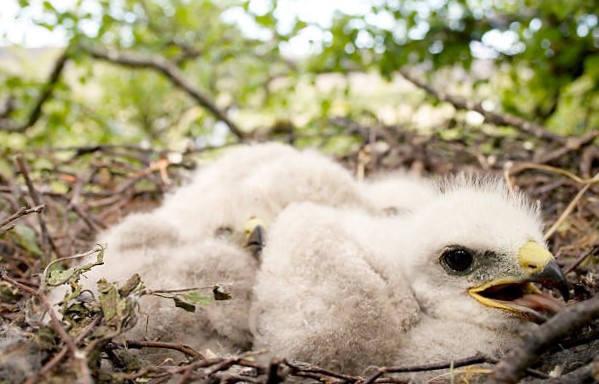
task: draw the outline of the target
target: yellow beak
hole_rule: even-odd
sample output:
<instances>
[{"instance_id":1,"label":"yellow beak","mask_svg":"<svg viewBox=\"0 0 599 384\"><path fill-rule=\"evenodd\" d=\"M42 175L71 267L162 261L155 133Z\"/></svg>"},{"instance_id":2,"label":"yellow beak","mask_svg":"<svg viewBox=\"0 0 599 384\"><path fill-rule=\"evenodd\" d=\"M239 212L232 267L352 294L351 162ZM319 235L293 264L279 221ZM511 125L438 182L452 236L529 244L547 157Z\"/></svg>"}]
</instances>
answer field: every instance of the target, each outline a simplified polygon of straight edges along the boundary
<instances>
[{"instance_id":1,"label":"yellow beak","mask_svg":"<svg viewBox=\"0 0 599 384\"><path fill-rule=\"evenodd\" d=\"M474 299L487 306L508 310L513 312L530 314L534 312L520 303L516 304L517 299L525 295L534 295L542 293L531 283L538 283L544 286L558 289L567 302L569 294L567 281L551 253L546 249L534 241L529 241L518 250L517 258L521 273L519 278L500 278L470 289L469 293ZM510 296L504 297L498 293L502 291L507 293L507 289L511 289L512 299Z\"/></svg>"},{"instance_id":2,"label":"yellow beak","mask_svg":"<svg viewBox=\"0 0 599 384\"><path fill-rule=\"evenodd\" d=\"M543 271L549 263L555 260L552 254L546 249L541 246L536 242L532 241L529 241L521 247L517 255L520 267L521 267L527 277L534 275Z\"/></svg>"}]
</instances>

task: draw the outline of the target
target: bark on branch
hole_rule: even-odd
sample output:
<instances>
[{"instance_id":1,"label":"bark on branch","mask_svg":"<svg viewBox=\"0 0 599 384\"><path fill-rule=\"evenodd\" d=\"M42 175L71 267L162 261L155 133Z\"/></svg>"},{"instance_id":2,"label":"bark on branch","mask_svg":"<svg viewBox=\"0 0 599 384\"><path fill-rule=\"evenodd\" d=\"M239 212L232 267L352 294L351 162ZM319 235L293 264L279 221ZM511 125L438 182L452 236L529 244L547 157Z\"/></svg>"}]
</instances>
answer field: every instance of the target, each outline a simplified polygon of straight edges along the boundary
<instances>
[{"instance_id":1,"label":"bark on branch","mask_svg":"<svg viewBox=\"0 0 599 384\"><path fill-rule=\"evenodd\" d=\"M246 134L232 121L205 95L187 80L181 71L172 63L161 57L143 57L138 55L113 51L106 51L100 50L87 46L80 46L80 49L87 53L92 57L96 59L131 68L151 69L162 74L178 88L182 90L195 100L195 102L206 109L218 120L226 124L229 128L231 132L241 140L246 139Z\"/></svg>"},{"instance_id":2,"label":"bark on branch","mask_svg":"<svg viewBox=\"0 0 599 384\"><path fill-rule=\"evenodd\" d=\"M69 58L68 54L70 47L67 47L61 54L54 63L52 70L39 95L33 107L25 121L21 123L15 121L11 119L5 118L0 118L0 131L4 131L22 133L32 126L38 121L42 114L42 110L44 105L51 97Z\"/></svg>"},{"instance_id":3,"label":"bark on branch","mask_svg":"<svg viewBox=\"0 0 599 384\"><path fill-rule=\"evenodd\" d=\"M578 330L588 324L599 316L599 296L596 296L591 299L577 303L568 309L560 313L539 327L537 331L531 334L522 341L521 344L506 354L506 355L497 365L494 371L494 383L501 384L516 383L523 375L525 371L531 364L535 362L542 353L547 350L562 338Z\"/></svg>"},{"instance_id":4,"label":"bark on branch","mask_svg":"<svg viewBox=\"0 0 599 384\"><path fill-rule=\"evenodd\" d=\"M501 114L484 109L480 103L475 103L458 96L446 94L442 91L436 89L429 84L419 79L413 75L406 69L400 69L399 71L402 76L417 87L422 89L430 95L439 100L452 104L456 109L461 110L475 111L481 114L485 119L489 123L500 126L511 126L527 134L530 134L540 138L558 142L562 142L566 139L563 136L556 134L539 124L523 119L519 117L507 114Z\"/></svg>"}]
</instances>

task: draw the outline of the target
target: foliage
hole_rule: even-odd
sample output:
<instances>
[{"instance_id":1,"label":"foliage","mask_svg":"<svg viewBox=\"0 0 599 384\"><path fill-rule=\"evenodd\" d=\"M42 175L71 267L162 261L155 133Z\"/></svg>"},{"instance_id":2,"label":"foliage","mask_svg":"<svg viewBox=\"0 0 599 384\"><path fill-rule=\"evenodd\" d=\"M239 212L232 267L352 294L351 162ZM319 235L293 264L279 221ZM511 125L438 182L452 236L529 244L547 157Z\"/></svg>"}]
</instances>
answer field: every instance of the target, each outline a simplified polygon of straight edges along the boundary
<instances>
[{"instance_id":1,"label":"foliage","mask_svg":"<svg viewBox=\"0 0 599 384\"><path fill-rule=\"evenodd\" d=\"M21 17L51 31L64 33L69 40L71 61L43 109L42 117L28 130L28 137L2 132L0 143L14 147L100 142L129 143L144 141L157 145L179 148L190 145L219 144L233 139L219 119L196 103L161 73L145 68L129 68L95 60L81 46L137 53L142 58L160 58L175 64L187 80L245 131L275 130L288 124L306 136L322 134L331 127L327 121L332 115L398 124L405 109L416 112L423 101L393 85L388 97L377 97L380 90L385 96L384 85L370 89L349 74L363 71L371 81L377 73L390 81L396 78L400 69L409 66L421 69L443 89L449 80L455 90L474 100L494 102L498 109L534 120L562 134L578 134L598 127L599 31L596 0L574 2L563 0L549 2L517 0L491 2L475 0L446 0L423 2L408 0L382 0L339 7L328 22L301 12L289 16L289 10L301 8L299 1L215 0L132 1L77 0L71 3L35 0L20 0ZM45 86L45 68L53 55L52 51L38 60L26 54L18 68L5 60L0 63L0 100L7 103L0 117L24 122ZM492 62L492 68L477 76L473 66L483 60ZM446 69L473 71L470 76L454 78ZM458 88L465 80L466 90ZM336 78L322 73L340 74ZM306 52L296 54L299 46Z\"/></svg>"}]
</instances>

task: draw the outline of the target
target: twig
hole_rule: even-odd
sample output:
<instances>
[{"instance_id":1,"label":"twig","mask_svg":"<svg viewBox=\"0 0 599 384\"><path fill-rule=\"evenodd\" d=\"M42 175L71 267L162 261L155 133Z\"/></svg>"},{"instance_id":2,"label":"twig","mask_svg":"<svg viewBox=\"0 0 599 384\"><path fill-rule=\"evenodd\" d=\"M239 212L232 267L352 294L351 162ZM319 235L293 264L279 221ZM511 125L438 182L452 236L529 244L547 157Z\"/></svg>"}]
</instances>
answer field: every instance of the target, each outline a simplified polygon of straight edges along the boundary
<instances>
[{"instance_id":1,"label":"twig","mask_svg":"<svg viewBox=\"0 0 599 384\"><path fill-rule=\"evenodd\" d=\"M41 289L42 291L46 289L47 282L50 268L57 263L66 261L71 260L83 258L103 251L104 247L100 244L96 244L96 246L91 250L65 257L54 260L47 264L42 273L41 278ZM59 285L68 282L68 277L66 280L62 281ZM74 272L69 278L75 274Z\"/></svg>"},{"instance_id":2,"label":"twig","mask_svg":"<svg viewBox=\"0 0 599 384\"><path fill-rule=\"evenodd\" d=\"M527 169L533 169L546 171L568 177L578 183L583 184L583 186L552 226L548 229L544 235L544 240L549 239L573 210L586 191L595 183L599 183L599 173L595 174L592 178L582 178L570 172L563 169L542 164L528 163L521 163L508 168L504 172L504 178L508 185L509 189L513 192L513 187L510 176Z\"/></svg>"},{"instance_id":3,"label":"twig","mask_svg":"<svg viewBox=\"0 0 599 384\"><path fill-rule=\"evenodd\" d=\"M525 162L523 163L519 163L514 165L508 169L509 175L514 175L523 171L530 169L541 170L565 176L571 179L580 184L586 185L587 184L599 183L599 173L590 178L584 178L580 177L573 173L560 168L555 167L547 165L534 163Z\"/></svg>"},{"instance_id":4,"label":"twig","mask_svg":"<svg viewBox=\"0 0 599 384\"><path fill-rule=\"evenodd\" d=\"M123 344L127 348L137 349L146 348L158 348L175 350L183 353L195 359L205 360L205 356L200 353L189 346L184 344L173 343L153 341L135 340L128 340Z\"/></svg>"},{"instance_id":5,"label":"twig","mask_svg":"<svg viewBox=\"0 0 599 384\"><path fill-rule=\"evenodd\" d=\"M591 255L596 255L599 250L599 243L596 243L596 244L579 255L579 257L573 262L569 265L563 268L563 273L566 274L572 271L576 268L587 258Z\"/></svg>"},{"instance_id":6,"label":"twig","mask_svg":"<svg viewBox=\"0 0 599 384\"><path fill-rule=\"evenodd\" d=\"M292 363L288 360L284 360L283 363L291 369L293 375L302 376L313 378L317 375L318 377L327 376L333 378L340 379L344 381L351 382L355 382L360 381L358 377L351 376L336 372L313 365L301 362L296 362Z\"/></svg>"},{"instance_id":7,"label":"twig","mask_svg":"<svg viewBox=\"0 0 599 384\"><path fill-rule=\"evenodd\" d=\"M70 348L66 345L55 355L41 368L39 372L34 372L27 380L24 384L33 384L39 381L40 377L42 377L56 367L59 362L66 356ZM74 341L76 345L81 342L84 338L92 332L101 319L101 316L97 315L99 316L94 317L90 323L78 334Z\"/></svg>"},{"instance_id":8,"label":"twig","mask_svg":"<svg viewBox=\"0 0 599 384\"><path fill-rule=\"evenodd\" d=\"M11 120L5 119L0 119L0 130L11 132L22 133L35 124L41 116L44 104L49 100L57 84L69 58L68 54L70 47L68 46L56 60L48 79L44 85L37 100L25 122L19 124Z\"/></svg>"},{"instance_id":9,"label":"twig","mask_svg":"<svg viewBox=\"0 0 599 384\"><path fill-rule=\"evenodd\" d=\"M589 144L593 142L595 138L599 137L599 131L592 130L580 137L568 137L564 145L559 147L555 150L551 152L541 155L536 161L541 164L550 162L559 158L563 156L568 153L579 150L580 148Z\"/></svg>"},{"instance_id":10,"label":"twig","mask_svg":"<svg viewBox=\"0 0 599 384\"><path fill-rule=\"evenodd\" d=\"M430 85L420 80L411 74L405 69L400 69L399 72L404 78L413 84L422 89L432 96L441 101L447 102L453 105L456 109L463 110L475 111L479 113L484 117L486 121L492 124L502 126L511 126L525 133L530 134L543 139L548 139L558 142L564 142L565 138L548 130L541 125L509 114L501 114L484 109L481 104L472 102L457 96L447 94L434 88Z\"/></svg>"},{"instance_id":11,"label":"twig","mask_svg":"<svg viewBox=\"0 0 599 384\"><path fill-rule=\"evenodd\" d=\"M543 324L533 333L524 338L519 346L508 352L502 360L497 365L494 370L494 382L504 384L516 383L523 375L526 368L536 361L541 353L550 347L559 340L571 333L578 330L589 323L599 315L599 295L588 300L580 302L561 312Z\"/></svg>"},{"instance_id":12,"label":"twig","mask_svg":"<svg viewBox=\"0 0 599 384\"><path fill-rule=\"evenodd\" d=\"M390 373L405 373L412 372L429 371L442 369L455 368L477 364L480 364L488 362L493 362L488 357L481 354L478 354L473 356L458 360L447 362L401 367L380 367L377 372L362 382L361 384L372 384L379 378L384 375Z\"/></svg>"},{"instance_id":13,"label":"twig","mask_svg":"<svg viewBox=\"0 0 599 384\"><path fill-rule=\"evenodd\" d=\"M54 310L47 297L40 291L35 290L9 277L7 271L0 265L0 278L10 284L38 299L50 316L50 326L65 344L72 354L74 359L78 362L79 367L78 376L78 383L85 384L91 384L93 383L87 362L87 357L85 352L78 349L75 342L62 326Z\"/></svg>"},{"instance_id":14,"label":"twig","mask_svg":"<svg viewBox=\"0 0 599 384\"><path fill-rule=\"evenodd\" d=\"M86 46L80 46L80 49L86 52L94 58L132 68L138 68L151 69L163 74L166 77L177 87L185 92L194 99L197 104L205 108L218 120L226 124L230 130L238 139L243 140L246 138L246 134L233 122L206 96L186 79L183 74L175 65L161 57L141 57L136 55L111 51L106 52Z\"/></svg>"},{"instance_id":15,"label":"twig","mask_svg":"<svg viewBox=\"0 0 599 384\"><path fill-rule=\"evenodd\" d=\"M566 219L571 213L574 209L579 200L580 200L586 191L590 188L591 184L589 183L579 190L579 191L559 217L554 223L546 232L543 237L544 241L545 240L549 239L553 234Z\"/></svg>"},{"instance_id":16,"label":"twig","mask_svg":"<svg viewBox=\"0 0 599 384\"><path fill-rule=\"evenodd\" d=\"M57 256L60 257L58 249L50 235L45 221L42 215L38 214L38 219L42 235L42 244L41 242L44 257L42 261L45 266L51 259L50 246ZM24 178L30 195L35 205L39 207L42 203L38 193L29 175L29 172L21 154L17 154L16 159L17 165Z\"/></svg>"},{"instance_id":17,"label":"twig","mask_svg":"<svg viewBox=\"0 0 599 384\"><path fill-rule=\"evenodd\" d=\"M592 362L577 369L569 373L556 378L541 379L537 379L532 381L527 381L527 384L573 384L590 383L597 382L592 379L593 369L593 365L597 363Z\"/></svg>"},{"instance_id":18,"label":"twig","mask_svg":"<svg viewBox=\"0 0 599 384\"><path fill-rule=\"evenodd\" d=\"M4 227L21 217L25 216L32 213L40 213L44 210L44 205L39 205L35 207L29 208L21 207L18 211L4 219L0 223L0 236L7 232L8 228L2 228Z\"/></svg>"}]
</instances>

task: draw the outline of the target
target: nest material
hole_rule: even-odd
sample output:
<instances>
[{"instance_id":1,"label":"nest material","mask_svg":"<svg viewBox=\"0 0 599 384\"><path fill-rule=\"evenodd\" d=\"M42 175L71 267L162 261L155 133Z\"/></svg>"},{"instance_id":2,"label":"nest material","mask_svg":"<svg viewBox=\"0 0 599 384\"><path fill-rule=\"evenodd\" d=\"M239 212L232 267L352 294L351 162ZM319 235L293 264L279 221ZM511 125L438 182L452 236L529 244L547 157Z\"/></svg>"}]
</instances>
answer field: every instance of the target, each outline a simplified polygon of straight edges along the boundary
<instances>
[{"instance_id":1,"label":"nest material","mask_svg":"<svg viewBox=\"0 0 599 384\"><path fill-rule=\"evenodd\" d=\"M102 146L26 152L9 164L13 174L0 174L0 252L3 267L0 285L2 325L0 378L7 382L50 382L56 380L87 382L133 382L144 379L152 382L239 381L276 383L295 378L358 383L401 382L406 378L396 374L425 371L429 377L440 368L451 368L449 375L439 376L436 380L449 380L450 375L487 381L515 382L523 376L530 382L551 382L549 375L562 374L561 380L591 380L599 374L599 364L595 358L599 351L599 322L591 320L597 315L599 229L599 152L590 139L572 144L534 142L519 136L493 137L477 132L459 140L447 141L438 136L423 137L396 127L364 127L348 121L341 121L360 142L353 151L340 156L340 161L360 177L400 168L415 170L432 175L444 175L452 172L479 170L504 174L512 188L519 188L540 200L549 229L547 235L549 246L566 272L574 293L573 301L585 301L568 314L557 315L553 327L542 327L527 339L527 344L499 363L482 355L455 362L425 362L419 367L374 368L360 377L333 372L308 364L283 360L259 365L255 358L259 351L229 357L207 356L184 345L136 340L119 341L119 335L140 319L133 298L144 289L134 277L122 288L106 282L103 295L48 321L43 320L43 312L51 313L45 291L48 281L40 281L42 267L54 259L67 257L61 264L69 268L71 254L94 248L95 235L131 211L149 210L159 204L164 193L181 184L197 153L186 152L174 157L167 153L126 146ZM178 358L157 366L145 366L137 359L135 349L162 348ZM65 269L70 275L58 275L67 283L75 284L81 270ZM202 305L188 300L180 305ZM485 153L479 149L481 143L487 143Z\"/></svg>"}]
</instances>

